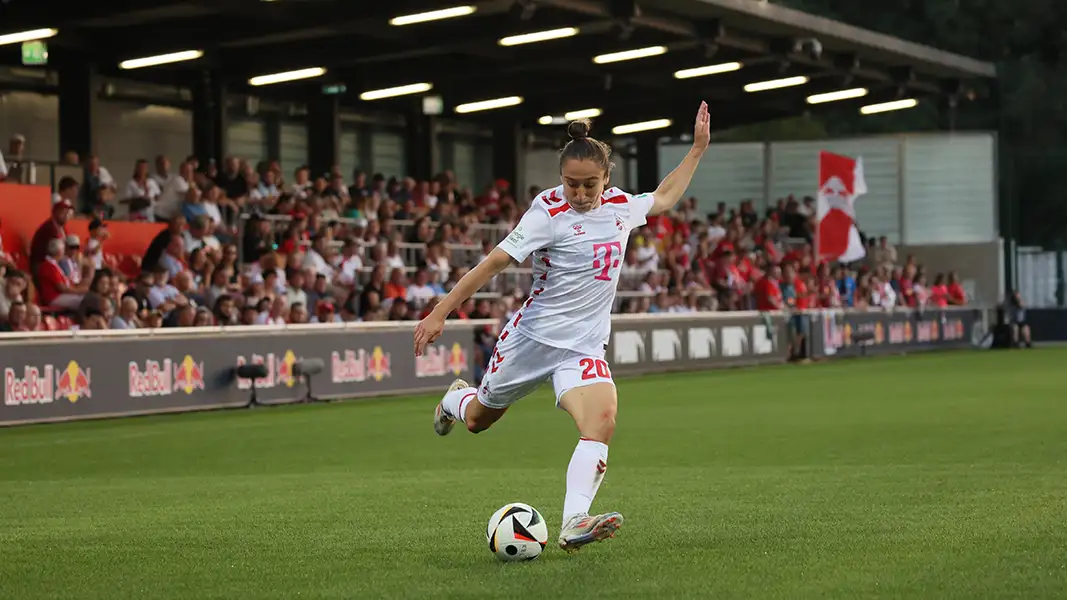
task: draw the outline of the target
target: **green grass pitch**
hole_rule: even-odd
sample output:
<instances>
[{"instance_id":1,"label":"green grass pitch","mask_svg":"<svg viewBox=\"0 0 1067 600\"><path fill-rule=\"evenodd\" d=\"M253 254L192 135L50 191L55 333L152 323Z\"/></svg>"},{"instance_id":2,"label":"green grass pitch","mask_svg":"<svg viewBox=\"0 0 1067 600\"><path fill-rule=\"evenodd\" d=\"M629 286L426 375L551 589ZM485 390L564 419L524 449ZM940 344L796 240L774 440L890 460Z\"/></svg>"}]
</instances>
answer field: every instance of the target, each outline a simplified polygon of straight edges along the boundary
<instances>
[{"instance_id":1,"label":"green grass pitch","mask_svg":"<svg viewBox=\"0 0 1067 600\"><path fill-rule=\"evenodd\" d=\"M517 564L498 563L485 544L484 525L494 510L510 501L528 502L543 512L553 535L558 531L566 466L578 435L545 389L521 402L491 430L475 436L459 429L445 439L432 434L431 414L436 398L423 397L0 429L0 598L27 598L542 598L1047 598L1067 596L1067 349L1013 352L967 352L637 378L620 381L620 412L608 473L593 509L621 511L628 520L616 538L569 556L551 544L539 560Z\"/></svg>"}]
</instances>

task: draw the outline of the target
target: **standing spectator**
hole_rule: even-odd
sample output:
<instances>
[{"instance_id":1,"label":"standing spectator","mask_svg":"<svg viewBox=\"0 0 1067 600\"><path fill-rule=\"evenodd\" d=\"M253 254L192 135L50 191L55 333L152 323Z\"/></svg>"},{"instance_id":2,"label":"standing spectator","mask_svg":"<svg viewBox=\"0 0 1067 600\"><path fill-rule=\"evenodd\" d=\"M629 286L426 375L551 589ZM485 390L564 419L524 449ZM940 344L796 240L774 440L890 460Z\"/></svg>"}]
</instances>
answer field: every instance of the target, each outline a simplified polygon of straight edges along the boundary
<instances>
[{"instance_id":1,"label":"standing spectator","mask_svg":"<svg viewBox=\"0 0 1067 600\"><path fill-rule=\"evenodd\" d=\"M48 247L52 240L60 240L62 244L66 237L65 226L74 210L71 202L64 200L53 205L51 218L39 227L32 238L29 261L31 274L34 278L34 282L38 283L36 276L37 268L43 263L49 254Z\"/></svg>"},{"instance_id":2,"label":"standing spectator","mask_svg":"<svg viewBox=\"0 0 1067 600\"><path fill-rule=\"evenodd\" d=\"M756 309L760 311L773 311L782 310L784 306L783 299L783 293L780 287L780 282L782 274L779 266L776 265L771 267L767 275L758 281L755 285L754 291L756 303Z\"/></svg>"},{"instance_id":3,"label":"standing spectator","mask_svg":"<svg viewBox=\"0 0 1067 600\"><path fill-rule=\"evenodd\" d=\"M956 272L950 272L948 279L948 283L947 292L949 304L956 306L963 306L967 304L967 296L965 291L960 283Z\"/></svg>"}]
</instances>

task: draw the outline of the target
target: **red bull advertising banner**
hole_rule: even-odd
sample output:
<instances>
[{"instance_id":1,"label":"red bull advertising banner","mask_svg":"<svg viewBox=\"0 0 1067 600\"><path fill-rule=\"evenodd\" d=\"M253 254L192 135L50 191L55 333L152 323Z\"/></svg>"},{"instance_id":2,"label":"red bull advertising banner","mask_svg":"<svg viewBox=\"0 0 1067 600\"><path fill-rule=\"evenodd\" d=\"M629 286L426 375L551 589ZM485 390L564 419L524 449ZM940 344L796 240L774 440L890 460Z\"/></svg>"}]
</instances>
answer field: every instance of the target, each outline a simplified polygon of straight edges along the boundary
<instances>
[{"instance_id":1,"label":"red bull advertising banner","mask_svg":"<svg viewBox=\"0 0 1067 600\"><path fill-rule=\"evenodd\" d=\"M254 386L258 404L279 404L307 399L309 378L315 399L340 399L443 391L457 377L473 379L473 345L475 328L485 326L489 321L450 322L449 327L423 358L414 357L412 344L413 324L367 328L326 325L298 329L231 329L185 335L145 336L132 331L128 336L91 337L89 331L66 338L30 339L0 334L0 363L3 367L3 401L0 405L0 425L249 406ZM237 367L248 364L265 365L267 376L254 381L236 376ZM325 369L309 377L300 377L300 363L313 359L321 362Z\"/></svg>"}]
</instances>

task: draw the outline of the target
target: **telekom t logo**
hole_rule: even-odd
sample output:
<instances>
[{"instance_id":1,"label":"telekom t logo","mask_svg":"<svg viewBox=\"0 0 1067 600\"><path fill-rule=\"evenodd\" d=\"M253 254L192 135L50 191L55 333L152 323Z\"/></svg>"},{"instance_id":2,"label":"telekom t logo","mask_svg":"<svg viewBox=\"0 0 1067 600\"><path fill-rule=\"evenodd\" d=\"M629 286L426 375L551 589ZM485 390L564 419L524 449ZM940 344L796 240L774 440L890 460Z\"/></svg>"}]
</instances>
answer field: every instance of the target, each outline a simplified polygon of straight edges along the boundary
<instances>
[{"instance_id":1,"label":"telekom t logo","mask_svg":"<svg viewBox=\"0 0 1067 600\"><path fill-rule=\"evenodd\" d=\"M617 257L622 254L621 247L621 242L616 241L607 243L597 243L593 245L594 255L593 268L597 269L601 269L601 260L599 257L603 250L603 266L601 271L594 279L605 281L612 281L609 273L611 268L618 268L620 265L620 261Z\"/></svg>"}]
</instances>

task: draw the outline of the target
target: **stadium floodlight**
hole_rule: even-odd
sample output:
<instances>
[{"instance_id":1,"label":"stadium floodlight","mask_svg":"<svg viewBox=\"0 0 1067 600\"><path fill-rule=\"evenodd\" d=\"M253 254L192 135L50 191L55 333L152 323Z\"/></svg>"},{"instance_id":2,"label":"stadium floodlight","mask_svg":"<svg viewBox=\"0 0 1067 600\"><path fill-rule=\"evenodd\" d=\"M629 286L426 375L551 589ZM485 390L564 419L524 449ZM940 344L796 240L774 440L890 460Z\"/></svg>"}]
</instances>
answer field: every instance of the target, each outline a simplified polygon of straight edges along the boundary
<instances>
[{"instance_id":1,"label":"stadium floodlight","mask_svg":"<svg viewBox=\"0 0 1067 600\"><path fill-rule=\"evenodd\" d=\"M205 53L200 50L187 50L177 52L126 60L119 63L119 69L129 70L155 66L179 62L195 60L201 58Z\"/></svg>"},{"instance_id":2,"label":"stadium floodlight","mask_svg":"<svg viewBox=\"0 0 1067 600\"><path fill-rule=\"evenodd\" d=\"M538 118L538 123L545 126L552 125L556 123L556 118L550 115L546 115Z\"/></svg>"},{"instance_id":3,"label":"stadium floodlight","mask_svg":"<svg viewBox=\"0 0 1067 600\"><path fill-rule=\"evenodd\" d=\"M917 99L912 98L864 106L860 108L860 114L868 115L905 109L916 107L918 103Z\"/></svg>"},{"instance_id":4,"label":"stadium floodlight","mask_svg":"<svg viewBox=\"0 0 1067 600\"><path fill-rule=\"evenodd\" d=\"M629 124L617 126L612 129L612 133L616 135L624 135L669 127L673 122L669 119L658 119L648 121Z\"/></svg>"},{"instance_id":5,"label":"stadium floodlight","mask_svg":"<svg viewBox=\"0 0 1067 600\"><path fill-rule=\"evenodd\" d=\"M326 69L321 67L315 67L253 77L247 82L253 86L260 86L300 80L322 76L326 73Z\"/></svg>"},{"instance_id":6,"label":"stadium floodlight","mask_svg":"<svg viewBox=\"0 0 1067 600\"><path fill-rule=\"evenodd\" d=\"M39 29L0 35L0 45L6 45L44 39L52 37L58 34L58 30L51 28Z\"/></svg>"},{"instance_id":7,"label":"stadium floodlight","mask_svg":"<svg viewBox=\"0 0 1067 600\"><path fill-rule=\"evenodd\" d=\"M475 6L465 5L436 10L420 13L399 16L389 20L389 24L393 26L402 26L433 21L466 16L473 14L478 9Z\"/></svg>"},{"instance_id":8,"label":"stadium floodlight","mask_svg":"<svg viewBox=\"0 0 1067 600\"><path fill-rule=\"evenodd\" d=\"M810 79L806 76L796 76L785 78L753 83L748 84L744 86L744 91L749 92L759 92L806 84Z\"/></svg>"},{"instance_id":9,"label":"stadium floodlight","mask_svg":"<svg viewBox=\"0 0 1067 600\"><path fill-rule=\"evenodd\" d=\"M807 98L807 103L812 104L817 104L864 97L868 94L868 88L853 88L851 89L841 90L837 91L812 95Z\"/></svg>"},{"instance_id":10,"label":"stadium floodlight","mask_svg":"<svg viewBox=\"0 0 1067 600\"><path fill-rule=\"evenodd\" d=\"M572 27L561 28L504 37L497 41L500 46L513 46L525 44L542 42L576 36L579 32L578 28Z\"/></svg>"},{"instance_id":11,"label":"stadium floodlight","mask_svg":"<svg viewBox=\"0 0 1067 600\"><path fill-rule=\"evenodd\" d=\"M568 112L564 114L564 119L567 121L573 121L583 119L589 119L597 117L602 114L602 110L598 108L591 108L589 109L585 109Z\"/></svg>"},{"instance_id":12,"label":"stadium floodlight","mask_svg":"<svg viewBox=\"0 0 1067 600\"><path fill-rule=\"evenodd\" d=\"M455 112L462 114L515 106L523 102L523 98L519 96L506 97L493 99L461 104L455 107Z\"/></svg>"},{"instance_id":13,"label":"stadium floodlight","mask_svg":"<svg viewBox=\"0 0 1067 600\"><path fill-rule=\"evenodd\" d=\"M742 63L738 62L725 63L700 67L679 70L674 73L675 79L685 79L713 75L736 71L742 68Z\"/></svg>"},{"instance_id":14,"label":"stadium floodlight","mask_svg":"<svg viewBox=\"0 0 1067 600\"><path fill-rule=\"evenodd\" d=\"M360 100L369 101L421 93L429 91L434 87L429 83L416 83L406 85L374 90L366 91L360 94Z\"/></svg>"},{"instance_id":15,"label":"stadium floodlight","mask_svg":"<svg viewBox=\"0 0 1067 600\"><path fill-rule=\"evenodd\" d=\"M611 53L595 56L592 61L597 64L605 64L638 59L661 55L667 52L667 46L653 46L648 47Z\"/></svg>"}]
</instances>

